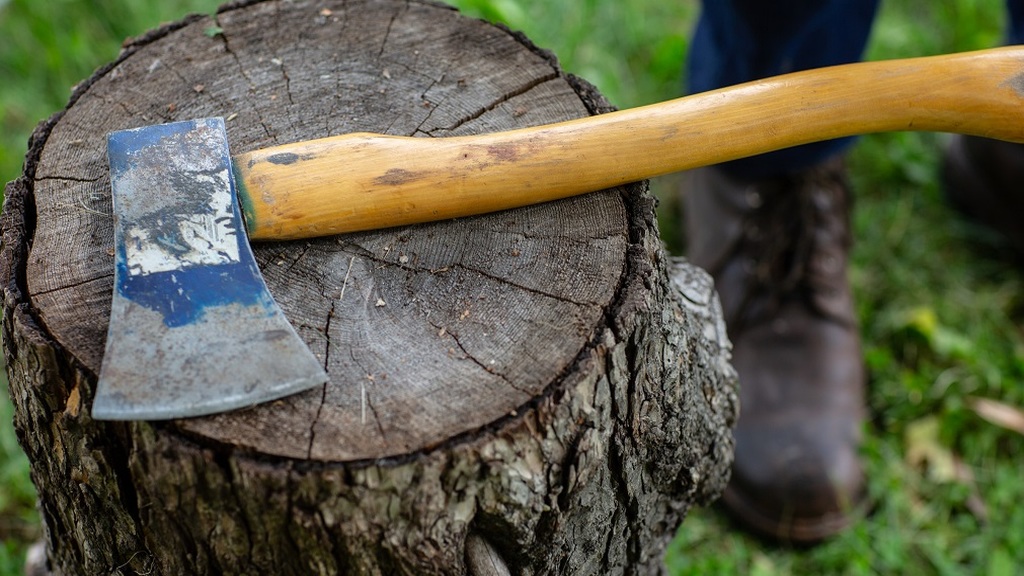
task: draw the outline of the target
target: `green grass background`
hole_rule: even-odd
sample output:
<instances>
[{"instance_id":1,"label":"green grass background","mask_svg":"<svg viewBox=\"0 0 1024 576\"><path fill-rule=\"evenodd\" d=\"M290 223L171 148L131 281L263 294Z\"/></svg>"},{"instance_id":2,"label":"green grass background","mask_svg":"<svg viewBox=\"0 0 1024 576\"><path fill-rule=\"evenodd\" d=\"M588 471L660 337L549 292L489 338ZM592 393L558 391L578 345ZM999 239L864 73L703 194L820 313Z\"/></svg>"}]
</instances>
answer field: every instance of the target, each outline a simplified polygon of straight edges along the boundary
<instances>
[{"instance_id":1,"label":"green grass background","mask_svg":"<svg viewBox=\"0 0 1024 576\"><path fill-rule=\"evenodd\" d=\"M988 233L965 222L945 206L936 176L946 135L899 133L862 138L850 158L857 199L854 220L856 239L851 271L870 374L870 412L865 453L874 511L842 536L812 550L775 547L739 532L718 508L697 511L683 524L666 560L673 574L1015 574L1024 564L1024 437L984 421L971 408L970 397L995 398L1013 406L1024 406L1024 303L1021 274L1001 244ZM0 182L18 176L28 136L35 123L62 108L73 85L116 56L122 40L190 12L212 12L218 2L199 0L0 0ZM565 68L592 81L618 106L628 107L676 97L683 81L682 63L698 5L693 0L460 0L453 2L471 14L508 23L559 56ZM869 59L925 55L988 47L1000 43L1004 9L1000 0L883 0L883 11L872 35ZM10 403L0 400L0 575L18 574L27 545L39 536L32 485L12 428ZM673 179L656 180L654 190L670 204ZM661 228L675 250L679 230L668 216Z\"/></svg>"}]
</instances>

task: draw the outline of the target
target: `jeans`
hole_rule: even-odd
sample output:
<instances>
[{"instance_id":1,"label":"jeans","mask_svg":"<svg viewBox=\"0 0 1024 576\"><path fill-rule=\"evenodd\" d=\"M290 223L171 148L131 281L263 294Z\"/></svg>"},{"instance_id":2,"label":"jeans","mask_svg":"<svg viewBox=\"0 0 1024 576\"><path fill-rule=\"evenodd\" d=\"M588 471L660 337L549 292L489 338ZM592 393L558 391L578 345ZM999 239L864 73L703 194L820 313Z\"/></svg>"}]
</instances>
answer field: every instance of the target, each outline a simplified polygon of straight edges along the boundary
<instances>
[{"instance_id":1,"label":"jeans","mask_svg":"<svg viewBox=\"0 0 1024 576\"><path fill-rule=\"evenodd\" d=\"M696 93L766 77L796 71L857 61L861 59L880 0L704 0L701 15L691 43L688 59L688 92ZM799 146L723 164L722 168L734 176L756 179L809 168L846 149L855 139L846 138ZM1024 43L1024 0L1007 0L1008 23L1007 40L1010 44Z\"/></svg>"}]
</instances>

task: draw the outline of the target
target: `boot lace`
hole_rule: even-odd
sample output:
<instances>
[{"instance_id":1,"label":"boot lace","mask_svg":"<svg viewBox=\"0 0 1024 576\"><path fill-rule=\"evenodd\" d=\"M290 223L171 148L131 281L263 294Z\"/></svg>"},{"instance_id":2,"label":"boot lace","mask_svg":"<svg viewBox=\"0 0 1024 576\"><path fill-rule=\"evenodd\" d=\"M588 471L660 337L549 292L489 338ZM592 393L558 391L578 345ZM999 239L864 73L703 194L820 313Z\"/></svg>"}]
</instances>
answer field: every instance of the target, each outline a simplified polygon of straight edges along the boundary
<instances>
[{"instance_id":1,"label":"boot lace","mask_svg":"<svg viewBox=\"0 0 1024 576\"><path fill-rule=\"evenodd\" d=\"M740 327L774 316L785 303L798 299L816 313L843 323L852 323L847 306L841 306L839 301L848 293L845 271L848 250L851 243L849 228L850 196L842 161L834 161L823 166L752 185L746 192L746 203L751 210L744 224L744 234L735 246L733 257L743 258L748 283L736 317Z\"/></svg>"}]
</instances>

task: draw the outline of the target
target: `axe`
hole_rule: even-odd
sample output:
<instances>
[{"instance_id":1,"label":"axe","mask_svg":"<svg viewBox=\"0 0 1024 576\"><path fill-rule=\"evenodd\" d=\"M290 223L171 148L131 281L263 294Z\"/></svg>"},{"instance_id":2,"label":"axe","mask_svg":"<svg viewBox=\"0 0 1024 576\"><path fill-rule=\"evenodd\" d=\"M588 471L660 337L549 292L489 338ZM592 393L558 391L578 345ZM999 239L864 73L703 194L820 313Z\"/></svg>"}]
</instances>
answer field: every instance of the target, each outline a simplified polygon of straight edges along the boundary
<instances>
[{"instance_id":1,"label":"axe","mask_svg":"<svg viewBox=\"0 0 1024 576\"><path fill-rule=\"evenodd\" d=\"M198 416L250 406L323 384L329 378L278 309L264 283L247 241L295 239L427 222L504 210L563 198L665 174L820 140L874 132L905 130L956 132L1024 143L1024 48L1004 48L955 55L843 65L781 76L647 106L555 124L482 135L433 139L357 133L229 155L224 121L210 118L112 132L108 144L115 223L115 283L107 344L91 415L98 419L141 420Z\"/></svg>"}]
</instances>

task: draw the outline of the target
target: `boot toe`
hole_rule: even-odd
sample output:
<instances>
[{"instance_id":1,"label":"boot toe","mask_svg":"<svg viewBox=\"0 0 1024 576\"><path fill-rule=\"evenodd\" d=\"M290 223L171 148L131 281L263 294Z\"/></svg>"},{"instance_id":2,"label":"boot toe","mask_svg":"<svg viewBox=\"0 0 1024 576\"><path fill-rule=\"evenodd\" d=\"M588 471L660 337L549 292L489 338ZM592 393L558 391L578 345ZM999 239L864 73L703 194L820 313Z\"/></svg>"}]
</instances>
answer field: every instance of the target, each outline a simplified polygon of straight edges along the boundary
<instances>
[{"instance_id":1,"label":"boot toe","mask_svg":"<svg viewBox=\"0 0 1024 576\"><path fill-rule=\"evenodd\" d=\"M743 522L764 535L795 543L813 543L834 535L848 526L863 497L864 476L858 452L864 415L863 400L864 375L856 329L819 318L799 305L784 306L775 322L749 329L736 339L734 362L740 376L742 412L735 431L736 447L733 475L724 497L725 504Z\"/></svg>"},{"instance_id":2,"label":"boot toe","mask_svg":"<svg viewBox=\"0 0 1024 576\"><path fill-rule=\"evenodd\" d=\"M743 523L762 534L778 540L801 544L815 543L835 535L849 526L861 504L864 490L864 474L851 438L829 438L808 433L810 428L752 425L737 435L737 447L732 479L723 496L724 503Z\"/></svg>"}]
</instances>

